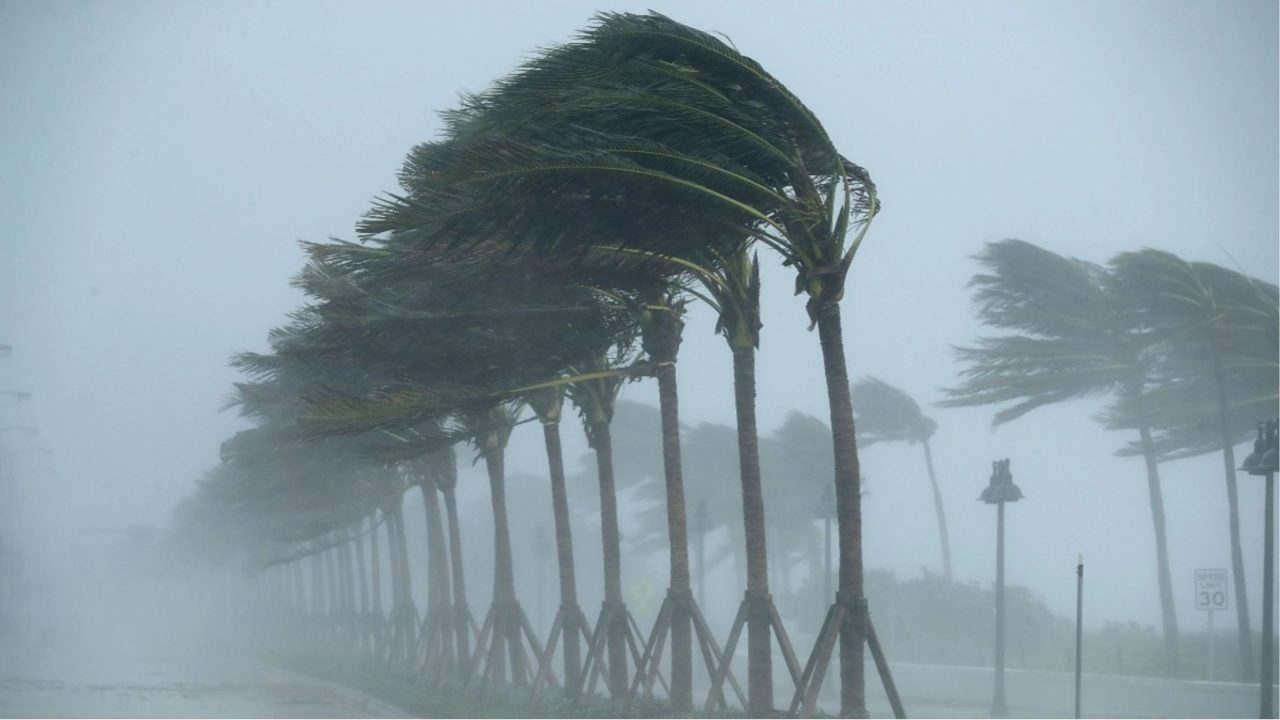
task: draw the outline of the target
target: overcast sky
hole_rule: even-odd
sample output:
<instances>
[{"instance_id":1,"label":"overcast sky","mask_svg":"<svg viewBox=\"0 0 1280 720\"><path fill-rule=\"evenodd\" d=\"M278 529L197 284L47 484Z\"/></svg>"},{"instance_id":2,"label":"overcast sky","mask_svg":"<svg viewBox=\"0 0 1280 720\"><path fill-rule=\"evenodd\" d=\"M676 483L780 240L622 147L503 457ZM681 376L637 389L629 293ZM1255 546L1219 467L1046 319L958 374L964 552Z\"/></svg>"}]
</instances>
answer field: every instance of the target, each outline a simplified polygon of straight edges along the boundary
<instances>
[{"instance_id":1,"label":"overcast sky","mask_svg":"<svg viewBox=\"0 0 1280 720\"><path fill-rule=\"evenodd\" d=\"M957 377L951 347L977 335L965 286L983 243L1015 236L1093 262L1148 245L1277 281L1277 5L1273 2L668 2L57 2L0 2L0 341L16 348L0 365L0 388L32 391L31 403L0 402L0 423L37 423L56 454L40 490L68 509L77 526L165 523L171 507L217 459L218 444L243 422L220 409L236 376L225 364L233 351L266 349L265 334L302 300L287 282L303 261L295 241L354 236L353 225L377 194L390 190L404 152L439 131L437 116L464 91L481 90L539 47L568 39L598 10L657 10L702 29L722 32L796 92L822 119L843 153L872 172L884 204L851 274L843 306L851 377L878 375L931 404ZM975 502L994 459L1008 456L1028 500L1010 509L1009 581L1027 583L1062 613L1073 603L1075 552L1084 551L1105 601L1091 619L1158 620L1151 525L1141 464L1109 455L1130 438L1104 432L1089 418L1100 406L1084 402L1043 411L992 433L989 409L931 412L940 423L935 450L949 510L958 577L990 580L994 513ZM867 563L909 575L938 564L931 503L917 448L876 447L865 451ZM770 432L791 408L826 417L819 350L788 272L766 257L759 397L760 429ZM1191 607L1191 569L1229 566L1221 460L1209 457L1164 467L1175 588L1184 626L1200 623ZM684 421L733 423L729 353L700 309L687 331L680 371ZM1261 493L1254 478L1241 477L1247 567L1260 566ZM539 439L524 432L513 441L540 473ZM654 389L632 384L626 397L656 402ZM904 516L917 518L915 538L897 534Z\"/></svg>"}]
</instances>

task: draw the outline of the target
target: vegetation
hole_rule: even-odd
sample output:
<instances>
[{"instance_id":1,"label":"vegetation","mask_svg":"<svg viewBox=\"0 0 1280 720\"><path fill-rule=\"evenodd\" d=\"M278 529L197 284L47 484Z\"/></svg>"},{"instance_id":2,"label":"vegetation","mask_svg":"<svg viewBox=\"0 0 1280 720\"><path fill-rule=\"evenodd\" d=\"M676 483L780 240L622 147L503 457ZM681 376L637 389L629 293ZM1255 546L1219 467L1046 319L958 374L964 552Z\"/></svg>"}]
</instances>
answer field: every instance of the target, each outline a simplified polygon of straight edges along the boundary
<instances>
[{"instance_id":1,"label":"vegetation","mask_svg":"<svg viewBox=\"0 0 1280 720\"><path fill-rule=\"evenodd\" d=\"M362 242L307 243L308 265L294 278L308 302L270 335L270 353L240 353L232 363L247 374L229 402L255 425L225 442L222 460L175 516L183 547L212 561L238 560L257 573L264 597L284 626L316 643L315 673L343 672L384 697L429 716L472 716L466 693L481 692L495 703L474 712L513 715L591 716L630 711L685 716L693 713L694 636L708 674L725 680L739 631L746 626L746 693L732 680L706 697L703 712L729 712L735 696L750 717L774 714L773 638L789 649L783 616L821 634L811 660L822 664L839 643L841 715L865 716L864 646L868 605L891 609L881 633L893 659L976 663L990 636L990 591L953 581L945 514L928 444L938 425L904 392L872 377L849 386L839 306L850 265L880 205L869 173L840 154L816 117L783 84L729 44L658 14L603 14L574 41L551 48L447 114L445 136L411 149L400 174L401 192L381 198L359 224ZM1182 653L1170 586L1158 463L1230 445L1241 436L1236 418L1275 407L1275 287L1211 266L1146 254L1118 256L1110 270L1012 240L986 246L974 281L979 318L1005 333L957 351L967 366L943 406L1001 404L996 425L1046 404L1103 394L1113 399L1103 418L1108 427L1138 430L1135 450L1145 458L1159 570L1165 668L1178 675ZM862 569L860 471L857 440L921 442L934 495L944 575L904 581ZM792 267L822 348L828 420L793 414L770 436L757 432L755 352L760 345L760 247ZM516 592L511 515L535 512L508 499L506 447L519 424L541 423L549 475L561 602L549 638L538 638ZM680 427L676 370L685 306L693 301L709 304L731 352L736 424ZM570 495L559 434L566 399L580 417L592 454L599 507L604 606L594 626L579 609ZM697 535L699 589L704 579L702 538L710 528L728 527L733 560L746 595L722 655L692 595L687 502L709 511ZM637 548L669 548L667 612L647 637L623 603L625 560L617 498L619 487L634 487L647 506ZM1053 665L1066 626L1025 590L1010 590L1017 660ZM470 612L459 524L492 523L494 563L492 602L481 622ZM486 465L490 516L458 516L456 446L466 443ZM823 597L815 521L817 503L834 504L839 554L835 597ZM402 500L411 487L423 496L428 566L411 569ZM658 410L618 401L625 382L658 379ZM669 707L649 704L664 643L669 643ZM1170 302L1165 284L1195 277L1197 293ZM1217 411L1212 443L1201 419L1208 397ZM414 598L412 576L426 578L426 598ZM610 700L591 697L599 675ZM814 597L829 609L820 627Z\"/></svg>"},{"instance_id":2,"label":"vegetation","mask_svg":"<svg viewBox=\"0 0 1280 720\"><path fill-rule=\"evenodd\" d=\"M1111 395L1112 403L1101 419L1109 429L1137 429L1140 439L1119 452L1144 457L1156 547L1167 674L1181 676L1178 628L1170 578L1164 505L1157 463L1222 448L1233 531L1232 553L1238 596L1244 597L1244 568L1240 562L1232 445L1245 438L1251 424L1233 429L1227 371L1229 366L1240 410L1268 415L1275 410L1277 394L1275 341L1276 286L1206 263L1187 263L1169 254L1150 250L1116 256L1111 269L1061 256L1022 240L989 243L978 259L986 271L973 277L978 316L987 324L1010 334L980 338L977 346L956 349L965 365L962 385L948 390L942 407L1005 404L994 416L993 425L1014 420L1043 405L1092 396ZM1241 601L1239 636L1242 677L1251 676L1247 604ZM1205 413L1205 376L1211 378L1217 413ZM1228 347L1231 360L1223 365Z\"/></svg>"},{"instance_id":3,"label":"vegetation","mask_svg":"<svg viewBox=\"0 0 1280 720\"><path fill-rule=\"evenodd\" d=\"M929 441L937 428L937 422L924 415L915 401L903 391L877 378L868 377L855 384L851 391L855 406L858 410L859 443L862 448L881 442L896 442L921 443L933 494L943 562L943 574L947 581L952 580L951 554L944 506L935 471Z\"/></svg>"}]
</instances>

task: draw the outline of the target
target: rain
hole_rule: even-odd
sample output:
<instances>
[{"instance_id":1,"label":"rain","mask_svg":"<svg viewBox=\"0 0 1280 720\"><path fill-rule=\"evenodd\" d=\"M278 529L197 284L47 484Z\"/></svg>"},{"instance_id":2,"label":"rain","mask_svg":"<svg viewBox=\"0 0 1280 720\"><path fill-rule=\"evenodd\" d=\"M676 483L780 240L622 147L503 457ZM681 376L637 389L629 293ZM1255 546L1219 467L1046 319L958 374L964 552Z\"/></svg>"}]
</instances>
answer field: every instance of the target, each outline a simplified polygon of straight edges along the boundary
<instances>
[{"instance_id":1,"label":"rain","mask_svg":"<svg viewBox=\"0 0 1280 720\"><path fill-rule=\"evenodd\" d=\"M1264 0L888 2L472 2L0 0L0 717L1275 717L1274 498L1280 212L1280 15Z\"/></svg>"}]
</instances>

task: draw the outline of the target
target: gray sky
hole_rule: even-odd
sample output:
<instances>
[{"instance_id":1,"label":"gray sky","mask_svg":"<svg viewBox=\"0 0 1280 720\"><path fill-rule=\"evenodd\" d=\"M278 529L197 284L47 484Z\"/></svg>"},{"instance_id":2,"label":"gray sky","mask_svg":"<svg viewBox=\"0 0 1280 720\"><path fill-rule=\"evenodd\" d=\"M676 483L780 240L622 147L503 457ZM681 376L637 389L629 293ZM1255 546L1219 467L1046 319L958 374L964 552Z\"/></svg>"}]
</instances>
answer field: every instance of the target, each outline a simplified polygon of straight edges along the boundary
<instances>
[{"instance_id":1,"label":"gray sky","mask_svg":"<svg viewBox=\"0 0 1280 720\"><path fill-rule=\"evenodd\" d=\"M0 387L31 390L32 403L0 405L0 420L38 423L57 454L48 488L80 526L165 521L170 507L217 458L218 444L242 422L218 411L236 375L225 364L232 351L265 348L265 332L301 301L287 281L303 262L296 239L354 238L353 224L375 195L391 189L404 152L440 129L434 112L451 107L460 91L483 89L537 47L567 39L599 9L658 10L702 29L720 31L790 86L821 117L845 154L871 170L885 204L852 271L844 308L851 378L874 373L931 403L956 376L950 348L977 335L964 286L975 269L970 257L986 242L1014 236L1094 262L1145 244L1277 279L1277 8L1275 2L617 2L609 5L581 2L0 2L0 342L14 345L14 357L0 360ZM1075 553L1082 550L1107 601L1092 618L1156 622L1158 611L1150 522L1141 465L1108 455L1128 438L1102 432L1090 419L1095 403L1046 409L993 434L988 409L932 412L940 424L937 447L959 578L990 581L994 519L974 501L995 458L1009 456L1028 500L1010 509L1010 581L1027 583L1063 613L1071 606ZM866 451L868 565L912 574L938 564L928 489L914 448L876 447ZM759 417L766 433L792 409L826 417L819 350L787 273L765 256L765 325L759 361ZM1175 585L1184 627L1202 622L1191 609L1191 569L1229 566L1220 460L1210 457L1164 467ZM728 352L700 310L686 332L681 372L684 420L733 423ZM1251 478L1241 477L1245 538L1260 537L1260 492ZM537 463L540 439L518 435L514 444ZM634 384L627 397L653 401L657 392ZM1248 568L1261 565L1253 544L1246 539ZM904 516L920 537L901 537Z\"/></svg>"}]
</instances>

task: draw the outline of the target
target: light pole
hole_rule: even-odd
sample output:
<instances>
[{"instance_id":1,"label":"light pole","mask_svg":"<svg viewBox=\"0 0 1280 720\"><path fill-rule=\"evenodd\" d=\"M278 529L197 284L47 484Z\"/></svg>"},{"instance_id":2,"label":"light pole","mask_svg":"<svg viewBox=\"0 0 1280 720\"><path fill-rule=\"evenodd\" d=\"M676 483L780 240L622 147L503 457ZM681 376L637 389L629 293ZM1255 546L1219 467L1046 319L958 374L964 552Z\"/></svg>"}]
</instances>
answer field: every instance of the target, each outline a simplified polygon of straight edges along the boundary
<instances>
[{"instance_id":1,"label":"light pole","mask_svg":"<svg viewBox=\"0 0 1280 720\"><path fill-rule=\"evenodd\" d=\"M831 588L832 564L831 539L831 525L836 513L834 491L834 484L824 484L823 494L815 508L815 516L824 522L824 554L823 601L824 605L830 602L832 597Z\"/></svg>"},{"instance_id":2,"label":"light pole","mask_svg":"<svg viewBox=\"0 0 1280 720\"><path fill-rule=\"evenodd\" d=\"M994 689L991 713L992 718L1008 718L1009 712L1005 695L1005 673L1004 642L1005 638L1004 597L1004 505L1009 502L1015 502L1023 498L1021 490L1015 485L1009 468L1010 459L992 462L993 471L988 484L978 499L997 506L997 551L995 600L996 604L996 615L994 669Z\"/></svg>"},{"instance_id":3,"label":"light pole","mask_svg":"<svg viewBox=\"0 0 1280 720\"><path fill-rule=\"evenodd\" d=\"M1275 582L1275 474L1278 468L1278 435L1280 431L1280 418L1258 424L1258 432L1253 452L1247 456L1240 469L1252 475L1265 477L1264 546L1263 601L1260 718L1275 718L1272 696L1275 680L1275 655L1273 650Z\"/></svg>"}]
</instances>

